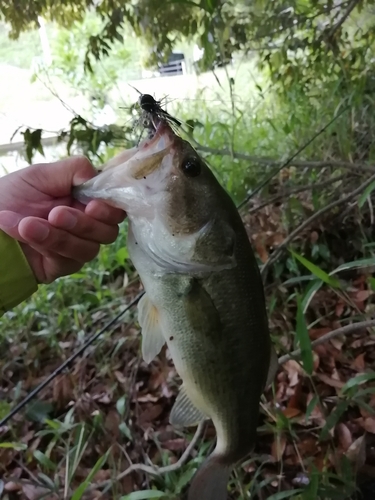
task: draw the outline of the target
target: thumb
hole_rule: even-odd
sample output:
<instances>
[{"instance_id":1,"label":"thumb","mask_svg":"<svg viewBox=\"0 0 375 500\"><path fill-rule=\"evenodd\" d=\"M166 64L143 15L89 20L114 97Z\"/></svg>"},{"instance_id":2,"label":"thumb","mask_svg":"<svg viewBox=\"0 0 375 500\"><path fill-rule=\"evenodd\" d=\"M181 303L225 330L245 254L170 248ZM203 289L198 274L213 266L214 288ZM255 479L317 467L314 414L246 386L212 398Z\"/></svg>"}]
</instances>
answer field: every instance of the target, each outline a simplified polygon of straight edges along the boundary
<instances>
[{"instance_id":1,"label":"thumb","mask_svg":"<svg viewBox=\"0 0 375 500\"><path fill-rule=\"evenodd\" d=\"M69 158L52 163L36 164L20 172L22 176L25 180L39 191L56 198L70 196L72 187L80 184L90 179L95 176L97 172L89 160L83 156L74 156Z\"/></svg>"}]
</instances>

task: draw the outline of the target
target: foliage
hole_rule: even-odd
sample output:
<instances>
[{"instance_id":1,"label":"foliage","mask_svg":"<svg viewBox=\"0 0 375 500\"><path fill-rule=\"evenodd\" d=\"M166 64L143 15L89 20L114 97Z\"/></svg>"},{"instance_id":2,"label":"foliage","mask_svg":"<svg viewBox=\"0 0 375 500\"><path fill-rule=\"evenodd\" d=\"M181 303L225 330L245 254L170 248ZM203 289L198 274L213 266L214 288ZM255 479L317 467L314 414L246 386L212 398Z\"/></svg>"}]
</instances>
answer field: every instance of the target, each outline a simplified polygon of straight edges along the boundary
<instances>
[{"instance_id":1,"label":"foliage","mask_svg":"<svg viewBox=\"0 0 375 500\"><path fill-rule=\"evenodd\" d=\"M13 37L32 26L38 26L37 16L41 15L67 26L75 20L82 20L88 7L101 17L101 29L97 26L97 34L90 36L86 66L90 68L90 54L99 59L108 54L114 41L123 42L121 29L124 22L129 23L136 34L147 41L152 51L150 62L155 63L168 55L178 39L185 38L194 39L205 51L203 65L205 69L226 63L238 52L259 51L261 64L268 64L273 77L287 87L297 81L309 86L324 75L324 80L335 80L338 75L359 79L363 78L363 71L368 64L372 64L375 30L374 13L375 5L373 0L345 0L341 2L308 0L290 2L287 7L281 0L273 2L258 0L254 2L227 0L203 0L199 1L177 0L161 5L158 1L140 0L133 2L113 1L109 2L79 1L50 2L34 0L11 6L6 2L0 2L0 13L13 27Z\"/></svg>"},{"instance_id":2,"label":"foliage","mask_svg":"<svg viewBox=\"0 0 375 500\"><path fill-rule=\"evenodd\" d=\"M82 23L75 22L70 25L69 29L60 29L52 44L52 66L47 68L49 77L54 77L66 83L80 95L86 97L92 101L96 100L96 106L102 109L108 101L108 94L116 85L130 58L130 52L124 45L119 42L113 44L113 56L97 63L91 67L91 72L85 72L84 65L86 50L86 46L91 34L103 28L103 21L93 15L86 15Z\"/></svg>"}]
</instances>

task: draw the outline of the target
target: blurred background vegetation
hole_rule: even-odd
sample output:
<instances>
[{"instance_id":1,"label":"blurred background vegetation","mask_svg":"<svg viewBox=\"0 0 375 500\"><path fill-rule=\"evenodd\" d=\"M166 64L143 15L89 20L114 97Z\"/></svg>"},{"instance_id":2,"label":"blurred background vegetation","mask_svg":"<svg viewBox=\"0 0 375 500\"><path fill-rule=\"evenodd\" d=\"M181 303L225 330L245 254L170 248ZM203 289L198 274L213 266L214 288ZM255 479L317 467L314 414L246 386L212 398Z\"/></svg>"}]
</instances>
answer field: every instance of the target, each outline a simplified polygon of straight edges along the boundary
<instances>
[{"instance_id":1,"label":"blurred background vegetation","mask_svg":"<svg viewBox=\"0 0 375 500\"><path fill-rule=\"evenodd\" d=\"M160 99L165 97L168 111L193 126L191 139L237 204L250 197L240 210L263 271L272 335L280 355L301 346L303 359L285 363L263 401L258 443L253 456L231 476L230 498L315 500L319 499L374 498L375 456L374 333L361 329L312 350L311 341L338 327L373 318L375 282L374 212L375 98L375 2L351 0L242 1L71 0L0 0L0 139L9 145L0 148L5 171L75 153L87 154L96 166L138 140L132 107L139 95L129 84ZM71 372L62 375L0 433L0 494L5 498L122 498L132 500L151 498L178 499L213 442L210 427L192 459L178 471L156 478L140 472L118 478L132 461L165 465L178 459L191 436L177 433L167 423L178 380L167 353L147 367L140 358L139 331L133 309L112 333L108 333L76 363ZM0 417L85 341L89 332L97 330L139 292L139 280L126 251L126 221L116 243L101 250L99 257L80 272L41 289L33 297L0 319L1 370ZM185 54L183 75L163 76L161 70L175 52ZM279 168L318 133L317 137L278 173ZM105 480L112 488L101 497Z\"/></svg>"}]
</instances>

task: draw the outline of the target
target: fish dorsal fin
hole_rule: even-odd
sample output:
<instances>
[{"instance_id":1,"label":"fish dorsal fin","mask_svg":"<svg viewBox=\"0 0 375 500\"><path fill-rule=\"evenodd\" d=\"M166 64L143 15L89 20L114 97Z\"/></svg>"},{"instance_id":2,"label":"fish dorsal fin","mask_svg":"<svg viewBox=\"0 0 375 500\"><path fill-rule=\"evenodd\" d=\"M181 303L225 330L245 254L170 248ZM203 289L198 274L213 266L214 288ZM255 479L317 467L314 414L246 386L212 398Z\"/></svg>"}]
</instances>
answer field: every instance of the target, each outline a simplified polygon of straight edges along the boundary
<instances>
[{"instance_id":1,"label":"fish dorsal fin","mask_svg":"<svg viewBox=\"0 0 375 500\"><path fill-rule=\"evenodd\" d=\"M265 388L267 388L272 384L277 372L279 367L277 354L274 347L272 343L271 342L270 362Z\"/></svg>"},{"instance_id":2,"label":"fish dorsal fin","mask_svg":"<svg viewBox=\"0 0 375 500\"><path fill-rule=\"evenodd\" d=\"M196 425L203 420L207 418L202 411L197 408L191 401L186 392L184 385L182 385L176 399L170 415L170 422L173 426L180 427L186 427Z\"/></svg>"},{"instance_id":3,"label":"fish dorsal fin","mask_svg":"<svg viewBox=\"0 0 375 500\"><path fill-rule=\"evenodd\" d=\"M157 309L149 299L146 293L141 298L138 305L138 321L141 327L143 340L142 341L142 355L145 362L150 363L159 353L165 343L165 340L161 329L159 313Z\"/></svg>"}]
</instances>

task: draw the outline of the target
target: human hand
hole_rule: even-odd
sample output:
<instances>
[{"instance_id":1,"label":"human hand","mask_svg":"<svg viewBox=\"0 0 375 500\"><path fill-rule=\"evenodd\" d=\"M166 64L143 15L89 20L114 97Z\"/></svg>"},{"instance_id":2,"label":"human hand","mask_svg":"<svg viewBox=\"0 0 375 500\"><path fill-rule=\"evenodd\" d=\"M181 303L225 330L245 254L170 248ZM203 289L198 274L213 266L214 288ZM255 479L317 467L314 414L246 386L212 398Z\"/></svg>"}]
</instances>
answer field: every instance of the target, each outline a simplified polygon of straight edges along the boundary
<instances>
[{"instance_id":1,"label":"human hand","mask_svg":"<svg viewBox=\"0 0 375 500\"><path fill-rule=\"evenodd\" d=\"M99 252L100 244L108 244L114 242L118 234L118 224L124 220L125 214L122 210L112 207L98 200L93 200L86 207L71 197L71 188L95 176L96 171L86 157L72 157L55 163L36 164L0 178L0 229L20 242L23 251L39 283L50 283L59 277L76 272L87 262L93 259Z\"/></svg>"}]
</instances>

